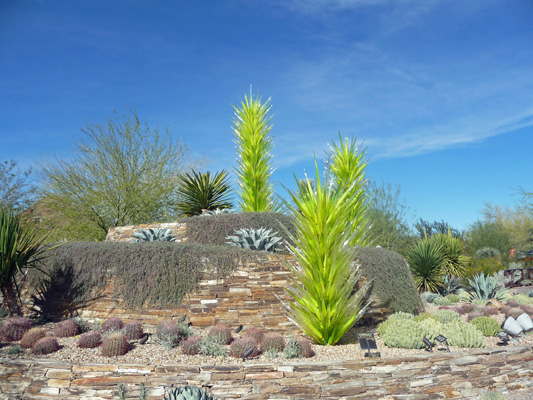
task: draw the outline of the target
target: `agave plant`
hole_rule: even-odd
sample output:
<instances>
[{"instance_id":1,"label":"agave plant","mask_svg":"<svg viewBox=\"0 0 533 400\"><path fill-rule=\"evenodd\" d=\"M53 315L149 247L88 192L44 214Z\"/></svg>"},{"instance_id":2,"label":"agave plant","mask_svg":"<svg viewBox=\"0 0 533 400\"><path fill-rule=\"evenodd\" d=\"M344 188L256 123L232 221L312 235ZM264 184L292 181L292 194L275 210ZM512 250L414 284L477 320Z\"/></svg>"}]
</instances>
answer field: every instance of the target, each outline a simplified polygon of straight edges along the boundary
<instances>
[{"instance_id":1,"label":"agave plant","mask_svg":"<svg viewBox=\"0 0 533 400\"><path fill-rule=\"evenodd\" d=\"M470 300L478 300L476 299L487 301L494 298L498 300L503 300L506 298L507 290L502 288L498 285L498 281L496 277L486 276L482 273L474 276L473 279L468 279L469 287L466 289L470 297Z\"/></svg>"},{"instance_id":2,"label":"agave plant","mask_svg":"<svg viewBox=\"0 0 533 400\"><path fill-rule=\"evenodd\" d=\"M240 108L233 106L235 113L233 124L233 129L238 157L238 165L235 171L238 180L240 200L239 205L243 212L270 212L278 210L278 206L274 199L274 189L270 179L272 173L270 152L273 147L272 138L268 135L271 128L269 113L272 106L268 104L270 100L263 104L259 97L253 98L251 94L249 99L246 94Z\"/></svg>"},{"instance_id":3,"label":"agave plant","mask_svg":"<svg viewBox=\"0 0 533 400\"><path fill-rule=\"evenodd\" d=\"M214 397L211 394L207 393L206 389L202 388L201 389L195 386L183 386L185 387L180 387L173 390L167 395L164 396L162 400L218 400Z\"/></svg>"},{"instance_id":4,"label":"agave plant","mask_svg":"<svg viewBox=\"0 0 533 400\"><path fill-rule=\"evenodd\" d=\"M439 293L443 296L446 296L450 294L457 294L464 289L460 278L456 276L451 276L445 275L442 280L442 283L439 289Z\"/></svg>"},{"instance_id":5,"label":"agave plant","mask_svg":"<svg viewBox=\"0 0 533 400\"><path fill-rule=\"evenodd\" d=\"M420 292L424 291L437 292L441 286L442 278L442 269L444 265L444 260L441 246L426 238L418 241L411 249L407 257L415 283Z\"/></svg>"},{"instance_id":6,"label":"agave plant","mask_svg":"<svg viewBox=\"0 0 533 400\"><path fill-rule=\"evenodd\" d=\"M272 233L272 229L258 228L260 229L248 228L237 230L235 230L236 236L229 236L225 239L229 240L227 244L251 250L260 250L274 252L282 244L282 237L274 236L279 233L277 232Z\"/></svg>"},{"instance_id":7,"label":"agave plant","mask_svg":"<svg viewBox=\"0 0 533 400\"><path fill-rule=\"evenodd\" d=\"M228 180L228 172L224 170L217 172L213 177L209 172L203 173L192 170L190 174L186 173L179 176L180 185L178 189L178 201L177 208L183 215L188 216L200 215L204 210L227 209L231 208L232 204L230 200L232 190Z\"/></svg>"},{"instance_id":8,"label":"agave plant","mask_svg":"<svg viewBox=\"0 0 533 400\"><path fill-rule=\"evenodd\" d=\"M296 257L297 266L290 266L294 276L292 288L287 290L293 301L288 307L291 319L310 337L318 344L335 345L343 336L363 315L367 307L362 304L368 288L368 283L358 290L353 290L361 273L352 266L356 250L351 244L354 238L363 238L358 233L358 227L353 225L351 210L363 199L338 186L321 183L317 164L315 159L316 176L314 189L311 185L311 180L306 181L310 189L305 191L305 196L301 197L302 191L289 192L294 205L285 202L286 207L292 211L296 228L295 236L289 235L293 244L289 246L292 254Z\"/></svg>"},{"instance_id":9,"label":"agave plant","mask_svg":"<svg viewBox=\"0 0 533 400\"><path fill-rule=\"evenodd\" d=\"M39 269L38 264L45 256L47 249L42 246L47 236L38 235L35 231L29 230L23 230L20 224L19 216L9 209L0 208L0 288L3 296L4 306L11 315L15 315L20 314L19 293L15 278L17 274L25 269L34 268Z\"/></svg>"},{"instance_id":10,"label":"agave plant","mask_svg":"<svg viewBox=\"0 0 533 400\"><path fill-rule=\"evenodd\" d=\"M132 242L155 242L153 241L174 242L176 239L176 235L173 235L171 230L167 228L150 228L146 229L140 229L133 233Z\"/></svg>"},{"instance_id":11,"label":"agave plant","mask_svg":"<svg viewBox=\"0 0 533 400\"><path fill-rule=\"evenodd\" d=\"M222 208L217 208L213 210L208 210L205 214L201 214L204 215L211 216L215 215L228 214L234 214L235 212L235 211L229 208L225 208L221 209Z\"/></svg>"}]
</instances>

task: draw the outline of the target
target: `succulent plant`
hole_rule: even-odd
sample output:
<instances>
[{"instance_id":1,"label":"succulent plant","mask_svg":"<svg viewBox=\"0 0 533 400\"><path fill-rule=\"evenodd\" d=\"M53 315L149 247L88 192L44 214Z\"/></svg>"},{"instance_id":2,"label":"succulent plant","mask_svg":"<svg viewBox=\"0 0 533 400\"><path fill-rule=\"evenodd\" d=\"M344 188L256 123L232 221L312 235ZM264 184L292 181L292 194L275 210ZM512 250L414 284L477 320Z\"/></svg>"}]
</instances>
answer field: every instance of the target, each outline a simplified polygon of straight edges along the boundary
<instances>
[{"instance_id":1,"label":"succulent plant","mask_svg":"<svg viewBox=\"0 0 533 400\"><path fill-rule=\"evenodd\" d=\"M204 355L216 357L227 357L227 351L226 347L222 344L215 340L217 338L208 336L199 343L200 353Z\"/></svg>"},{"instance_id":2,"label":"succulent plant","mask_svg":"<svg viewBox=\"0 0 533 400\"><path fill-rule=\"evenodd\" d=\"M272 229L258 228L260 229L248 228L237 230L235 230L235 236L228 236L226 239L228 240L227 244L249 250L258 250L275 252L282 242L282 238L278 236L274 236L279 233L277 232L272 233Z\"/></svg>"},{"instance_id":3,"label":"succulent plant","mask_svg":"<svg viewBox=\"0 0 533 400\"><path fill-rule=\"evenodd\" d=\"M423 303L433 303L435 299L441 297L440 294L427 291L420 294L420 298Z\"/></svg>"},{"instance_id":4,"label":"succulent plant","mask_svg":"<svg viewBox=\"0 0 533 400\"><path fill-rule=\"evenodd\" d=\"M225 345L230 344L232 340L232 334L230 328L227 326L222 324L218 324L211 328L208 334L208 337L215 342Z\"/></svg>"},{"instance_id":5,"label":"succulent plant","mask_svg":"<svg viewBox=\"0 0 533 400\"><path fill-rule=\"evenodd\" d=\"M116 317L112 317L103 322L102 327L101 326L103 332L121 330L124 326L124 324L121 318Z\"/></svg>"},{"instance_id":6,"label":"succulent plant","mask_svg":"<svg viewBox=\"0 0 533 400\"><path fill-rule=\"evenodd\" d=\"M287 358L305 358L312 357L314 354L310 341L305 338L299 336L295 337L291 336L288 340L284 350L284 353Z\"/></svg>"},{"instance_id":7,"label":"succulent plant","mask_svg":"<svg viewBox=\"0 0 533 400\"><path fill-rule=\"evenodd\" d=\"M510 309L505 313L505 318L512 317L515 319L520 315L524 313L522 309L519 307L514 307Z\"/></svg>"},{"instance_id":8,"label":"succulent plant","mask_svg":"<svg viewBox=\"0 0 533 400\"><path fill-rule=\"evenodd\" d=\"M436 310L435 315L440 322L444 324L456 321L460 321L461 320L460 315L456 312L452 310Z\"/></svg>"},{"instance_id":9,"label":"succulent plant","mask_svg":"<svg viewBox=\"0 0 533 400\"><path fill-rule=\"evenodd\" d=\"M447 338L448 343L453 346L468 348L477 348L485 346L485 340L481 331L477 329L474 325L457 322L454 322L444 325L444 334Z\"/></svg>"},{"instance_id":10,"label":"succulent plant","mask_svg":"<svg viewBox=\"0 0 533 400\"><path fill-rule=\"evenodd\" d=\"M60 348L59 344L56 338L47 336L40 339L33 345L32 350L33 353L39 355L44 355L52 353L56 351Z\"/></svg>"},{"instance_id":11,"label":"succulent plant","mask_svg":"<svg viewBox=\"0 0 533 400\"><path fill-rule=\"evenodd\" d=\"M32 348L35 343L40 339L46 336L46 331L45 333L44 329L38 328L31 328L23 334L23 335L20 342L20 346L23 348Z\"/></svg>"},{"instance_id":12,"label":"succulent plant","mask_svg":"<svg viewBox=\"0 0 533 400\"><path fill-rule=\"evenodd\" d=\"M511 300L508 300L505 304L510 307L518 307L520 304L515 300L513 299L509 299Z\"/></svg>"},{"instance_id":13,"label":"succulent plant","mask_svg":"<svg viewBox=\"0 0 533 400\"><path fill-rule=\"evenodd\" d=\"M116 332L117 333L112 333L105 337L101 345L101 349L102 355L108 357L119 356L123 355L127 353L130 347L126 338L124 334Z\"/></svg>"},{"instance_id":14,"label":"succulent plant","mask_svg":"<svg viewBox=\"0 0 533 400\"><path fill-rule=\"evenodd\" d=\"M167 228L150 228L146 229L139 229L135 232L133 234L132 242L150 242L159 241L168 242L172 242L176 241L176 235L173 235L171 230Z\"/></svg>"},{"instance_id":15,"label":"succulent plant","mask_svg":"<svg viewBox=\"0 0 533 400\"><path fill-rule=\"evenodd\" d=\"M261 344L262 338L263 340L264 333L262 330L256 327L251 327L244 332L244 336L248 337L252 337L258 344Z\"/></svg>"},{"instance_id":16,"label":"succulent plant","mask_svg":"<svg viewBox=\"0 0 533 400\"><path fill-rule=\"evenodd\" d=\"M465 313L469 313L473 311L474 311L474 306L470 303L464 303L460 306L463 312L463 314Z\"/></svg>"},{"instance_id":17,"label":"succulent plant","mask_svg":"<svg viewBox=\"0 0 533 400\"><path fill-rule=\"evenodd\" d=\"M29 320L23 317L11 317L4 321L0 329L3 338L8 342L17 341L21 340L23 334L31 328L31 324Z\"/></svg>"},{"instance_id":18,"label":"succulent plant","mask_svg":"<svg viewBox=\"0 0 533 400\"><path fill-rule=\"evenodd\" d=\"M499 310L496 308L492 306L486 306L480 311L483 312L484 316L488 316L486 317L497 315L499 314Z\"/></svg>"},{"instance_id":19,"label":"succulent plant","mask_svg":"<svg viewBox=\"0 0 533 400\"><path fill-rule=\"evenodd\" d=\"M410 313L403 312L399 311L401 312L397 312L389 316L388 320L410 320L414 319L414 315Z\"/></svg>"},{"instance_id":20,"label":"succulent plant","mask_svg":"<svg viewBox=\"0 0 533 400\"><path fill-rule=\"evenodd\" d=\"M244 336L246 337L241 337L234 340L231 344L230 349L230 353L229 351L230 356L238 358L242 358L246 352L250 349L252 349L250 354L246 356L250 358L256 357L260 353L259 346L256 340L252 337Z\"/></svg>"},{"instance_id":21,"label":"succulent plant","mask_svg":"<svg viewBox=\"0 0 533 400\"><path fill-rule=\"evenodd\" d=\"M426 319L430 319L434 321L438 321L438 319L433 315L425 312L415 316L413 320L416 322L420 322L426 320Z\"/></svg>"},{"instance_id":22,"label":"succulent plant","mask_svg":"<svg viewBox=\"0 0 533 400\"><path fill-rule=\"evenodd\" d=\"M384 342L388 347L405 348L417 349L425 347L424 346L422 339L424 335L424 331L419 324L413 320L407 319L402 320L392 320L381 336Z\"/></svg>"},{"instance_id":23,"label":"succulent plant","mask_svg":"<svg viewBox=\"0 0 533 400\"><path fill-rule=\"evenodd\" d=\"M528 295L527 293L528 297L533 298L533 290L529 292L528 291Z\"/></svg>"},{"instance_id":24,"label":"succulent plant","mask_svg":"<svg viewBox=\"0 0 533 400\"><path fill-rule=\"evenodd\" d=\"M521 308L524 312L525 313L531 316L532 314L533 316L533 306L529 305L522 305Z\"/></svg>"},{"instance_id":25,"label":"succulent plant","mask_svg":"<svg viewBox=\"0 0 533 400\"><path fill-rule=\"evenodd\" d=\"M54 335L58 337L70 337L78 335L80 332L79 326L76 321L70 319L67 320L61 321L55 326L54 331Z\"/></svg>"},{"instance_id":26,"label":"succulent plant","mask_svg":"<svg viewBox=\"0 0 533 400\"><path fill-rule=\"evenodd\" d=\"M217 208L213 210L209 210L204 214L202 215L208 215L208 216L224 214L234 214L235 212L235 211L229 208L225 208L221 209L219 208Z\"/></svg>"},{"instance_id":27,"label":"succulent plant","mask_svg":"<svg viewBox=\"0 0 533 400\"><path fill-rule=\"evenodd\" d=\"M459 277L455 276L451 276L445 275L442 280L441 285L439 288L439 291L442 296L446 296L452 294L458 294L463 290L463 286Z\"/></svg>"},{"instance_id":28,"label":"succulent plant","mask_svg":"<svg viewBox=\"0 0 533 400\"><path fill-rule=\"evenodd\" d=\"M191 331L187 325L179 322L170 321L159 325L156 330L156 337L159 342L165 349L169 350L181 344L183 340L184 340L191 335Z\"/></svg>"},{"instance_id":29,"label":"succulent plant","mask_svg":"<svg viewBox=\"0 0 533 400\"><path fill-rule=\"evenodd\" d=\"M124 325L125 335L128 340L136 340L140 339L143 335L143 330L142 325L141 323L137 321L132 321L134 322L129 322Z\"/></svg>"},{"instance_id":30,"label":"succulent plant","mask_svg":"<svg viewBox=\"0 0 533 400\"><path fill-rule=\"evenodd\" d=\"M485 315L481 312L479 311L475 311L470 313L467 315L467 321L469 322L474 319L477 318L484 316Z\"/></svg>"},{"instance_id":31,"label":"succulent plant","mask_svg":"<svg viewBox=\"0 0 533 400\"><path fill-rule=\"evenodd\" d=\"M474 325L477 329L481 331L484 336L496 336L498 332L501 332L502 330L499 323L495 319L485 316L481 316L483 317L478 317L471 320L470 324Z\"/></svg>"},{"instance_id":32,"label":"succulent plant","mask_svg":"<svg viewBox=\"0 0 533 400\"><path fill-rule=\"evenodd\" d=\"M181 348L183 353L189 355L195 355L200 353L201 351L201 346L202 338L199 336L191 336L183 341L181 345Z\"/></svg>"},{"instance_id":33,"label":"succulent plant","mask_svg":"<svg viewBox=\"0 0 533 400\"><path fill-rule=\"evenodd\" d=\"M453 302L447 297L438 297L434 299L434 304L438 306L449 306L453 304Z\"/></svg>"},{"instance_id":34,"label":"succulent plant","mask_svg":"<svg viewBox=\"0 0 533 400\"><path fill-rule=\"evenodd\" d=\"M422 329L423 336L432 341L442 332L443 328L443 324L437 320L432 319L428 318L421 321L417 322L418 326Z\"/></svg>"},{"instance_id":35,"label":"succulent plant","mask_svg":"<svg viewBox=\"0 0 533 400\"><path fill-rule=\"evenodd\" d=\"M199 388L195 386L186 386L184 387L180 387L172 391L164 396L162 400L218 400L211 395L203 388Z\"/></svg>"},{"instance_id":36,"label":"succulent plant","mask_svg":"<svg viewBox=\"0 0 533 400\"><path fill-rule=\"evenodd\" d=\"M285 347L285 341L282 335L277 333L269 332L264 335L261 344L261 351L264 353L278 353L283 351Z\"/></svg>"},{"instance_id":37,"label":"succulent plant","mask_svg":"<svg viewBox=\"0 0 533 400\"><path fill-rule=\"evenodd\" d=\"M82 334L79 338L78 343L78 347L83 348L95 348L101 345L102 339L101 335L99 331L89 331L89 332Z\"/></svg>"},{"instance_id":38,"label":"succulent plant","mask_svg":"<svg viewBox=\"0 0 533 400\"><path fill-rule=\"evenodd\" d=\"M516 294L518 295L513 296L513 300L520 305L533 304L533 299L524 294Z\"/></svg>"},{"instance_id":39,"label":"succulent plant","mask_svg":"<svg viewBox=\"0 0 533 400\"><path fill-rule=\"evenodd\" d=\"M486 276L482 273L474 276L473 279L468 279L469 287L466 289L470 296L472 300L476 299L480 299L486 301L491 300L489 299L494 298L501 301L506 297L507 289L499 289L497 278L488 276Z\"/></svg>"}]
</instances>

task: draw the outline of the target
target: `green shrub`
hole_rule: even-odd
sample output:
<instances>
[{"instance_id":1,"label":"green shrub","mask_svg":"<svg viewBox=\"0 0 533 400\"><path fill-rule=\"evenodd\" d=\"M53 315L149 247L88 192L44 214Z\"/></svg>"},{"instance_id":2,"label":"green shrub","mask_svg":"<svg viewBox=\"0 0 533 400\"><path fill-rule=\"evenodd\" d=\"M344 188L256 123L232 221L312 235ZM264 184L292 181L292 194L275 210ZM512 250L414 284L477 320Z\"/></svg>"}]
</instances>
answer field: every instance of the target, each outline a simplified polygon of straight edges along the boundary
<instances>
[{"instance_id":1,"label":"green shrub","mask_svg":"<svg viewBox=\"0 0 533 400\"><path fill-rule=\"evenodd\" d=\"M397 320L390 321L382 336L383 342L389 347L401 348L418 349L425 347L422 340L425 332L418 323L411 319L397 319Z\"/></svg>"},{"instance_id":2,"label":"green shrub","mask_svg":"<svg viewBox=\"0 0 533 400\"><path fill-rule=\"evenodd\" d=\"M417 289L408 264L405 258L393 251L381 248L369 247L358 247L356 255L357 262L360 266L362 275L367 281L371 281L371 294L392 312L396 312L401 311L413 314L418 314L421 310Z\"/></svg>"},{"instance_id":3,"label":"green shrub","mask_svg":"<svg viewBox=\"0 0 533 400\"><path fill-rule=\"evenodd\" d=\"M442 309L435 312L435 316L441 323L446 324L452 322L459 321L461 320L460 315L460 314L456 312L451 310Z\"/></svg>"},{"instance_id":4,"label":"green shrub","mask_svg":"<svg viewBox=\"0 0 533 400\"><path fill-rule=\"evenodd\" d=\"M490 247L484 247L480 249L478 249L475 253L475 257L479 259L482 258L499 258L501 255L500 251L494 248Z\"/></svg>"},{"instance_id":5,"label":"green shrub","mask_svg":"<svg viewBox=\"0 0 533 400\"><path fill-rule=\"evenodd\" d=\"M247 213L225 214L214 215L209 217L197 216L186 219L186 236L189 243L194 243L211 244L225 246L227 241L226 237L234 235L235 230L246 228L252 228L256 229L263 228L275 232L279 232L275 235L282 238L284 242L288 242L289 236L281 226L285 227L292 236L296 233L292 217L281 213L261 212L245 212Z\"/></svg>"},{"instance_id":6,"label":"green shrub","mask_svg":"<svg viewBox=\"0 0 533 400\"><path fill-rule=\"evenodd\" d=\"M498 332L501 332L502 330L499 323L494 319L486 316L483 316L472 319L470 322L470 324L474 325L477 329L481 331L484 336L496 336Z\"/></svg>"},{"instance_id":7,"label":"green shrub","mask_svg":"<svg viewBox=\"0 0 533 400\"><path fill-rule=\"evenodd\" d=\"M437 320L431 318L427 318L417 322L423 333L423 337L427 338L431 341L435 339L437 336L443 332L443 324Z\"/></svg>"},{"instance_id":8,"label":"green shrub","mask_svg":"<svg viewBox=\"0 0 533 400\"><path fill-rule=\"evenodd\" d=\"M434 303L435 305L440 306L448 306L453 304L453 303L446 295L445 297L441 297L435 298Z\"/></svg>"},{"instance_id":9,"label":"green shrub","mask_svg":"<svg viewBox=\"0 0 533 400\"><path fill-rule=\"evenodd\" d=\"M419 322L423 321L427 319L430 319L434 321L438 321L438 318L431 314L424 312L414 317L414 321Z\"/></svg>"},{"instance_id":10,"label":"green shrub","mask_svg":"<svg viewBox=\"0 0 533 400\"><path fill-rule=\"evenodd\" d=\"M443 335L447 337L448 343L453 346L469 348L485 347L485 340L482 333L474 325L457 322L452 322L444 325L444 331Z\"/></svg>"},{"instance_id":11,"label":"green shrub","mask_svg":"<svg viewBox=\"0 0 533 400\"><path fill-rule=\"evenodd\" d=\"M533 298L528 296L528 295L523 294L514 295L512 299L518 303L518 305L524 305L533 304Z\"/></svg>"},{"instance_id":12,"label":"green shrub","mask_svg":"<svg viewBox=\"0 0 533 400\"><path fill-rule=\"evenodd\" d=\"M152 242L143 244L116 242L70 242L48 252L49 257L44 260L42 269L53 278L69 270L72 278L71 287L75 287L73 303L81 303L87 299L92 289L98 294L102 292L111 278L116 278L114 297L122 299L126 308L139 309L144 305L153 305L159 307L166 307L178 305L184 296L196 289L199 281L207 270L214 278L221 278L228 275L239 263L258 259L251 253L234 247L162 242ZM38 287L39 283L48 278L42 273L35 270L27 276L29 287Z\"/></svg>"},{"instance_id":13,"label":"green shrub","mask_svg":"<svg viewBox=\"0 0 533 400\"><path fill-rule=\"evenodd\" d=\"M487 276L491 276L502 270L506 268L500 259L489 257L482 258L473 258L468 265L465 277L471 278L475 276L475 275L484 274Z\"/></svg>"}]
</instances>

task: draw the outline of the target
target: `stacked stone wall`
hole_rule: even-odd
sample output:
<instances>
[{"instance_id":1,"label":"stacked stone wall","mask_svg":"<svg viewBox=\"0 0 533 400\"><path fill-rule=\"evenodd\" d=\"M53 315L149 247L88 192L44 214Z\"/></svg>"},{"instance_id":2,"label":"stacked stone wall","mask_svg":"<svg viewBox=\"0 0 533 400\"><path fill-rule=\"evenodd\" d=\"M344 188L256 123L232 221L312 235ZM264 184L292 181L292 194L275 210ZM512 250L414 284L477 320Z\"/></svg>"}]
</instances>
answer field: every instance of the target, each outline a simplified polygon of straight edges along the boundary
<instances>
[{"instance_id":1,"label":"stacked stone wall","mask_svg":"<svg viewBox=\"0 0 533 400\"><path fill-rule=\"evenodd\" d=\"M439 353L400 358L350 360L323 362L306 361L286 362L275 364L254 364L250 363L186 365L161 365L97 364L72 365L68 363L42 360L0 360L0 398L12 400L27 399L101 400L118 398L117 383L124 383L127 389L127 398L138 399L141 381L149 388L147 400L161 399L170 388L185 385L205 386L213 395L223 399L262 400L266 399L307 400L321 399L328 400L350 399L381 400L403 399L422 400L457 398L464 399L477 399L490 388L503 392L520 391L527 393L533 391L533 346L510 346L509 347L466 352Z\"/></svg>"}]
</instances>

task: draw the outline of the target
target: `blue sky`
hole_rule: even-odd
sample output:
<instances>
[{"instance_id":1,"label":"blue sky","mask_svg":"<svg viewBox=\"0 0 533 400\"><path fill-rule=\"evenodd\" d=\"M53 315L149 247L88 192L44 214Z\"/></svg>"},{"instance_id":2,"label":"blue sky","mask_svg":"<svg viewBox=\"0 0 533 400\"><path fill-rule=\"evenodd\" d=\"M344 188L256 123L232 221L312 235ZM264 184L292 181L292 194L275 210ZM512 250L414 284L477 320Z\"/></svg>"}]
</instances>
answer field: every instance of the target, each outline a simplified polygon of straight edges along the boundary
<instances>
[{"instance_id":1,"label":"blue sky","mask_svg":"<svg viewBox=\"0 0 533 400\"><path fill-rule=\"evenodd\" d=\"M249 90L272 101L275 179L281 195L286 195L280 184L293 187L293 172L300 176L313 169L313 154L322 159L328 143L339 135L354 137L367 148L369 178L400 186L411 215L432 221L443 219L461 230L477 219L485 202L512 206L518 199L514 194L520 185L532 189L533 111L533 2L526 0L505 1L483 0L410 0L134 1L3 1L0 5L0 160L15 158L23 166L35 165L42 157L69 157L74 143L82 137L80 129L89 122L104 122L116 109L120 114L133 107L150 125L169 129L195 152L210 158L209 171L235 168L235 153L231 128L232 104L238 104Z\"/></svg>"}]
</instances>

